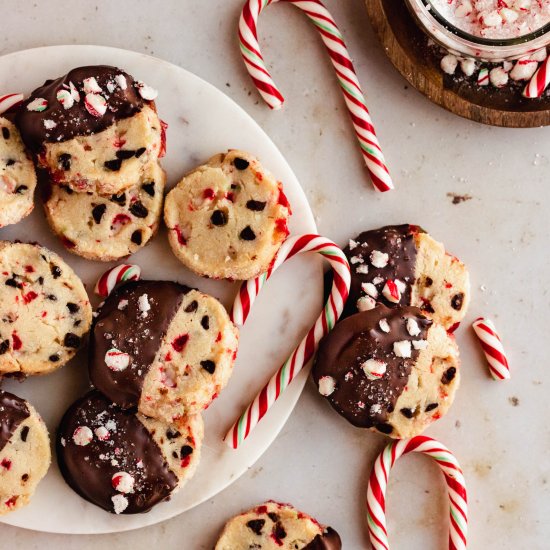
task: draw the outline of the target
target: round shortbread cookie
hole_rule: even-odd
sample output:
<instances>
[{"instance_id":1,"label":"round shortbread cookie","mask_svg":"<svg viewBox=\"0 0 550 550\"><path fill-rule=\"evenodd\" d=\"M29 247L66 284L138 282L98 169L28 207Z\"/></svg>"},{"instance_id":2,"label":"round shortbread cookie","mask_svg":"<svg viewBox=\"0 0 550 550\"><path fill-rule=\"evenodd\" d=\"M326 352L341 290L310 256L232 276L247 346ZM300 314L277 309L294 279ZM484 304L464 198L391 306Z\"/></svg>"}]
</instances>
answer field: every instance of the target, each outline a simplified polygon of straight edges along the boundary
<instances>
[{"instance_id":1,"label":"round shortbread cookie","mask_svg":"<svg viewBox=\"0 0 550 550\"><path fill-rule=\"evenodd\" d=\"M38 166L47 170L53 182L67 186L78 192L90 192L106 195L119 193L139 182L147 166L164 154L164 131L153 101L156 92L142 83L136 82L131 76L117 68L108 66L88 66L72 70L66 75L55 80L49 80L42 86L33 91L30 97L17 112L16 121L24 141L36 157Z\"/></svg>"},{"instance_id":2,"label":"round shortbread cookie","mask_svg":"<svg viewBox=\"0 0 550 550\"><path fill-rule=\"evenodd\" d=\"M269 501L231 519L227 522L214 550L341 550L342 546L338 533L331 528L320 525L316 520L287 504L281 504Z\"/></svg>"},{"instance_id":3,"label":"round shortbread cookie","mask_svg":"<svg viewBox=\"0 0 550 550\"><path fill-rule=\"evenodd\" d=\"M27 505L35 491L38 484L46 474L51 462L51 455L48 431L42 419L33 407L26 401L8 392L0 391L0 515L8 513Z\"/></svg>"},{"instance_id":4,"label":"round shortbread cookie","mask_svg":"<svg viewBox=\"0 0 550 550\"><path fill-rule=\"evenodd\" d=\"M169 230L169 242L175 254L184 265L201 276L239 280L250 279L267 270L288 233L287 223L291 210L281 185L253 156L245 152L232 150L227 153L214 156L206 163L185 176L179 184L167 195L164 212L165 222Z\"/></svg>"},{"instance_id":5,"label":"round shortbread cookie","mask_svg":"<svg viewBox=\"0 0 550 550\"><path fill-rule=\"evenodd\" d=\"M444 415L450 407L459 384L459 363L458 348L452 336L440 325L424 316L419 308L407 306L390 309L380 303L375 309L353 315L343 320L321 341L313 369L313 377L322 395L326 397L334 409L355 426L372 429L395 438L407 438L420 434L431 423Z\"/></svg>"},{"instance_id":6,"label":"round shortbread cookie","mask_svg":"<svg viewBox=\"0 0 550 550\"><path fill-rule=\"evenodd\" d=\"M89 331L92 318L92 311L85 288L76 274L58 255L39 245L0 241L0 374L27 375L45 374L57 369L69 361L81 346L83 336Z\"/></svg>"},{"instance_id":7,"label":"round shortbread cookie","mask_svg":"<svg viewBox=\"0 0 550 550\"><path fill-rule=\"evenodd\" d=\"M346 314L373 309L378 302L390 307L409 305L420 307L428 316L444 326L448 330L454 330L465 316L470 301L470 288L469 275L465 265L456 258L445 252L444 246L417 226L406 224L398 226L388 226L375 230L363 232L355 239L350 240L348 247L344 250L351 266L352 278L349 298L346 307Z\"/></svg>"},{"instance_id":8,"label":"round shortbread cookie","mask_svg":"<svg viewBox=\"0 0 550 550\"><path fill-rule=\"evenodd\" d=\"M59 236L67 250L88 259L103 261L114 261L132 254L144 247L157 231L162 211L164 189L166 177L164 171L156 162L147 167L139 184L111 197L106 197L91 193L76 193L69 187L50 184L44 203L46 215L53 232Z\"/></svg>"},{"instance_id":9,"label":"round shortbread cookie","mask_svg":"<svg viewBox=\"0 0 550 550\"><path fill-rule=\"evenodd\" d=\"M137 407L140 412L150 417L169 422L189 414L195 414L206 408L226 385L231 375L238 345L238 331L231 321L224 307L215 298L173 282L155 281L128 282L113 291L100 309L93 325L89 361L90 377L93 385L122 408Z\"/></svg>"},{"instance_id":10,"label":"round shortbread cookie","mask_svg":"<svg viewBox=\"0 0 550 550\"><path fill-rule=\"evenodd\" d=\"M34 165L23 144L19 132L13 123L8 119L0 116L0 227L16 223L32 212L34 205L34 192L37 181Z\"/></svg>"},{"instance_id":11,"label":"round shortbread cookie","mask_svg":"<svg viewBox=\"0 0 550 550\"><path fill-rule=\"evenodd\" d=\"M99 392L93 390L77 401L67 410L59 426L56 443L59 467L68 485L84 499L112 513L132 514L146 512L180 488L195 473L199 460L204 431L201 415L192 415L169 425L146 417L141 414L120 409Z\"/></svg>"}]
</instances>

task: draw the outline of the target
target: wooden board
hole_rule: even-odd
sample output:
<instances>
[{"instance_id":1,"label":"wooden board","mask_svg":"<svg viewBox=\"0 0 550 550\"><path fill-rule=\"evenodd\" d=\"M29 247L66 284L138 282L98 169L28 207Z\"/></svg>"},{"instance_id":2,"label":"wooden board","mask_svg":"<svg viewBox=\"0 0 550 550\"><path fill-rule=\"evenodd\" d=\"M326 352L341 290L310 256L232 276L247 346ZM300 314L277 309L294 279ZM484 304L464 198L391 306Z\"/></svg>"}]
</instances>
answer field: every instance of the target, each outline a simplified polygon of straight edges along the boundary
<instances>
[{"instance_id":1,"label":"wooden board","mask_svg":"<svg viewBox=\"0 0 550 550\"><path fill-rule=\"evenodd\" d=\"M520 92L526 84L510 81L510 85L498 90L492 86L480 87L476 85L474 77L468 78L460 75L460 69L457 69L457 76L444 74L439 65L441 56L436 48L428 47L428 38L418 26L402 0L365 0L370 21L382 44L386 53L394 65L410 84L435 103L456 114L475 121L495 126L528 128L550 125L550 95L546 94L541 99L524 99Z\"/></svg>"}]
</instances>

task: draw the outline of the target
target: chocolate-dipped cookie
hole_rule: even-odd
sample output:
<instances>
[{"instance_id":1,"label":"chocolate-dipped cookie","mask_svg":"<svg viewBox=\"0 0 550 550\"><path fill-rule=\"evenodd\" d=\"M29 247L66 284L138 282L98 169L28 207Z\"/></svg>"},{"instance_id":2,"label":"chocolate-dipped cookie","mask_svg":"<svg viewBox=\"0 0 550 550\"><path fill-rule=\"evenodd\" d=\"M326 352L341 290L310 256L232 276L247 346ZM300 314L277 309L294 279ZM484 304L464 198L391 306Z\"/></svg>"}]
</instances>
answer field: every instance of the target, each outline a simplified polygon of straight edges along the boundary
<instances>
[{"instance_id":1,"label":"chocolate-dipped cookie","mask_svg":"<svg viewBox=\"0 0 550 550\"><path fill-rule=\"evenodd\" d=\"M281 504L269 501L229 520L226 524L214 550L246 550L250 549L267 550L341 550L342 546L340 537L334 529L320 525L316 520L287 504Z\"/></svg>"},{"instance_id":2,"label":"chocolate-dipped cookie","mask_svg":"<svg viewBox=\"0 0 550 550\"><path fill-rule=\"evenodd\" d=\"M350 240L344 251L350 263L352 275L350 293L345 312L347 315L374 308L378 302L390 307L410 305L419 307L429 316L449 330L455 329L466 313L470 297L469 274L464 264L454 257L445 252L444 246L417 226L405 224L397 226L388 226L378 229L364 232L354 239Z\"/></svg>"},{"instance_id":3,"label":"chocolate-dipped cookie","mask_svg":"<svg viewBox=\"0 0 550 550\"><path fill-rule=\"evenodd\" d=\"M185 266L202 276L240 280L250 279L267 270L288 233L287 223L291 210L280 183L249 153L232 150L227 153L214 156L204 165L191 172L167 195L163 217L169 230L169 241L174 253Z\"/></svg>"},{"instance_id":4,"label":"chocolate-dipped cookie","mask_svg":"<svg viewBox=\"0 0 550 550\"><path fill-rule=\"evenodd\" d=\"M453 337L439 324L423 315L419 308L409 306L390 309L380 303L375 309L353 315L339 322L332 331L321 341L313 368L313 377L321 394L326 397L334 409L355 426L372 429L395 438L407 438L420 434L430 423L444 415L452 404L459 382L459 368L458 349Z\"/></svg>"},{"instance_id":5,"label":"chocolate-dipped cookie","mask_svg":"<svg viewBox=\"0 0 550 550\"><path fill-rule=\"evenodd\" d=\"M68 186L78 192L92 192L105 195L120 193L138 182L145 166L161 157L164 149L163 128L154 103L156 91L116 67L99 65L76 68L60 78L46 81L43 86L37 88L18 110L15 119L25 143L35 156L38 166L46 170L54 182Z\"/></svg>"},{"instance_id":6,"label":"chocolate-dipped cookie","mask_svg":"<svg viewBox=\"0 0 550 550\"><path fill-rule=\"evenodd\" d=\"M39 482L47 473L51 460L50 444L46 426L37 412L28 402L8 392L0 391L0 515L14 511L28 504L34 493Z\"/></svg>"},{"instance_id":7,"label":"chocolate-dipped cookie","mask_svg":"<svg viewBox=\"0 0 550 550\"><path fill-rule=\"evenodd\" d=\"M0 116L0 227L16 223L32 212L34 205L34 193L37 181L35 170L31 157L27 152L18 130L11 120L15 114L10 113L9 117Z\"/></svg>"},{"instance_id":8,"label":"chocolate-dipped cookie","mask_svg":"<svg viewBox=\"0 0 550 550\"><path fill-rule=\"evenodd\" d=\"M100 309L92 329L89 366L92 383L115 403L124 408L137 406L140 412L148 416L169 422L189 414L195 414L207 407L227 383L231 374L238 344L238 334L225 309L215 298L173 282L155 281L139 281L125 284L112 292Z\"/></svg>"},{"instance_id":9,"label":"chocolate-dipped cookie","mask_svg":"<svg viewBox=\"0 0 550 550\"><path fill-rule=\"evenodd\" d=\"M76 274L58 255L39 245L0 241L0 374L36 375L49 373L65 364L75 355L90 327L92 318L92 309L84 286Z\"/></svg>"},{"instance_id":10,"label":"chocolate-dipped cookie","mask_svg":"<svg viewBox=\"0 0 550 550\"><path fill-rule=\"evenodd\" d=\"M47 220L52 230L60 239L68 251L91 260L106 261L114 261L133 254L146 245L157 231L161 217L166 176L164 171L156 161L147 166L138 184L116 195L110 196L102 196L92 192L76 193L69 187L47 183L44 204Z\"/></svg>"},{"instance_id":11,"label":"chocolate-dipped cookie","mask_svg":"<svg viewBox=\"0 0 550 550\"><path fill-rule=\"evenodd\" d=\"M61 421L56 440L58 461L63 477L71 488L85 499L109 512L117 514L132 514L145 512L167 498L193 475L199 462L203 433L203 424L200 415L192 415L175 423L167 424L144 416L132 410L121 410L98 391L93 390L77 401L68 409Z\"/></svg>"}]
</instances>

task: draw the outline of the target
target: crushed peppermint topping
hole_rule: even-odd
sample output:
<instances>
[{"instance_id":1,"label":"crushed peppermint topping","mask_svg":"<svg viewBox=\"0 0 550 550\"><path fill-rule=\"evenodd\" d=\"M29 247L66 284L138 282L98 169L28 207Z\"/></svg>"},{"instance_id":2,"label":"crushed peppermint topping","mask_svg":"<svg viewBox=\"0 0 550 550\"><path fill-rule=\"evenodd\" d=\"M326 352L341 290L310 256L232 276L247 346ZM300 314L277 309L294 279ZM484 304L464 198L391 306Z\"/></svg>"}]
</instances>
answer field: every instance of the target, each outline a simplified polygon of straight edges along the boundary
<instances>
[{"instance_id":1,"label":"crushed peppermint topping","mask_svg":"<svg viewBox=\"0 0 550 550\"><path fill-rule=\"evenodd\" d=\"M96 436L99 440L104 441L108 440L110 436L110 432L108 430L105 426L101 426L97 428L94 432Z\"/></svg>"},{"instance_id":2,"label":"crushed peppermint topping","mask_svg":"<svg viewBox=\"0 0 550 550\"><path fill-rule=\"evenodd\" d=\"M83 81L83 89L86 94L93 93L94 93L98 94L102 92L102 89L99 85L95 77L88 77L90 78L85 78Z\"/></svg>"},{"instance_id":3,"label":"crushed peppermint topping","mask_svg":"<svg viewBox=\"0 0 550 550\"><path fill-rule=\"evenodd\" d=\"M128 354L121 351L115 348L111 348L105 355L105 362L108 368L116 372L124 371L129 365L130 361L130 357Z\"/></svg>"},{"instance_id":4,"label":"crushed peppermint topping","mask_svg":"<svg viewBox=\"0 0 550 550\"><path fill-rule=\"evenodd\" d=\"M75 102L79 102L80 100L80 95L78 91L72 81L70 82L69 83L69 90L71 95Z\"/></svg>"},{"instance_id":5,"label":"crushed peppermint topping","mask_svg":"<svg viewBox=\"0 0 550 550\"><path fill-rule=\"evenodd\" d=\"M121 90L126 90L127 88L127 81L124 75L123 74L119 74L114 77L115 82Z\"/></svg>"},{"instance_id":6,"label":"crushed peppermint topping","mask_svg":"<svg viewBox=\"0 0 550 550\"><path fill-rule=\"evenodd\" d=\"M399 303L401 299L401 293L395 281L391 280L387 280L385 284L382 291L383 296L391 303Z\"/></svg>"},{"instance_id":7,"label":"crushed peppermint topping","mask_svg":"<svg viewBox=\"0 0 550 550\"><path fill-rule=\"evenodd\" d=\"M88 112L93 116L98 118L102 116L106 113L107 109L106 99L102 96L98 94L92 93L88 93L85 97L85 107Z\"/></svg>"},{"instance_id":8,"label":"crushed peppermint topping","mask_svg":"<svg viewBox=\"0 0 550 550\"><path fill-rule=\"evenodd\" d=\"M380 284L384 282L384 279L382 277L378 276L372 280L372 283L376 285Z\"/></svg>"},{"instance_id":9,"label":"crushed peppermint topping","mask_svg":"<svg viewBox=\"0 0 550 550\"><path fill-rule=\"evenodd\" d=\"M112 477L111 482L114 489L122 493L132 493L134 489L134 484L135 480L131 475L126 472L116 472Z\"/></svg>"},{"instance_id":10,"label":"crushed peppermint topping","mask_svg":"<svg viewBox=\"0 0 550 550\"><path fill-rule=\"evenodd\" d=\"M387 363L371 358L362 363L361 367L368 379L373 380L382 378L386 371Z\"/></svg>"},{"instance_id":11,"label":"crushed peppermint topping","mask_svg":"<svg viewBox=\"0 0 550 550\"><path fill-rule=\"evenodd\" d=\"M373 266L378 268L382 268L386 267L389 261L389 255L377 250L373 250L370 256L371 262Z\"/></svg>"},{"instance_id":12,"label":"crushed peppermint topping","mask_svg":"<svg viewBox=\"0 0 550 550\"><path fill-rule=\"evenodd\" d=\"M366 293L369 296L376 299L377 298L379 293L374 284L370 283L362 283L361 286L362 291Z\"/></svg>"},{"instance_id":13,"label":"crushed peppermint topping","mask_svg":"<svg viewBox=\"0 0 550 550\"><path fill-rule=\"evenodd\" d=\"M373 404L370 409L370 413L371 415L380 414L382 411L382 407L381 405L377 403L378 404Z\"/></svg>"},{"instance_id":14,"label":"crushed peppermint topping","mask_svg":"<svg viewBox=\"0 0 550 550\"><path fill-rule=\"evenodd\" d=\"M319 379L319 393L324 396L330 396L335 390L336 384L335 379L330 376L324 376Z\"/></svg>"},{"instance_id":15,"label":"crushed peppermint topping","mask_svg":"<svg viewBox=\"0 0 550 550\"><path fill-rule=\"evenodd\" d=\"M42 98L36 98L27 105L27 111L41 112L45 111L48 105L48 101L46 99Z\"/></svg>"},{"instance_id":16,"label":"crushed peppermint topping","mask_svg":"<svg viewBox=\"0 0 550 550\"><path fill-rule=\"evenodd\" d=\"M129 303L127 299L121 299L119 303L117 307L118 307L118 309L122 311L126 309Z\"/></svg>"},{"instance_id":17,"label":"crushed peppermint topping","mask_svg":"<svg viewBox=\"0 0 550 550\"><path fill-rule=\"evenodd\" d=\"M364 296L358 299L356 304L358 311L362 312L364 311L368 311L374 309L376 306L376 302L372 297L368 296Z\"/></svg>"},{"instance_id":18,"label":"crushed peppermint topping","mask_svg":"<svg viewBox=\"0 0 550 550\"><path fill-rule=\"evenodd\" d=\"M111 497L113 504L115 514L119 514L123 512L128 506L129 503L127 498L123 495L122 494L118 494Z\"/></svg>"},{"instance_id":19,"label":"crushed peppermint topping","mask_svg":"<svg viewBox=\"0 0 550 550\"><path fill-rule=\"evenodd\" d=\"M69 90L65 89L60 89L56 95L57 100L62 104L65 110L70 109L74 105L75 101L74 97Z\"/></svg>"},{"instance_id":20,"label":"crushed peppermint topping","mask_svg":"<svg viewBox=\"0 0 550 550\"><path fill-rule=\"evenodd\" d=\"M414 337L414 336L418 336L420 334L421 330L416 320L412 318L408 318L406 323L406 327L409 334L410 335Z\"/></svg>"},{"instance_id":21,"label":"crushed peppermint topping","mask_svg":"<svg viewBox=\"0 0 550 550\"><path fill-rule=\"evenodd\" d=\"M144 318L148 316L148 312L151 310L151 306L149 302L148 295L146 294L142 294L138 299L138 306L141 313L141 317L143 317Z\"/></svg>"},{"instance_id":22,"label":"crushed peppermint topping","mask_svg":"<svg viewBox=\"0 0 550 550\"><path fill-rule=\"evenodd\" d=\"M356 267L356 273L361 274L368 274L369 270L369 268L367 264L361 264Z\"/></svg>"},{"instance_id":23,"label":"crushed peppermint topping","mask_svg":"<svg viewBox=\"0 0 550 550\"><path fill-rule=\"evenodd\" d=\"M93 439L93 435L92 431L89 427L85 426L81 426L76 428L73 434L73 440L76 445L81 446L85 446L89 444Z\"/></svg>"},{"instance_id":24,"label":"crushed peppermint topping","mask_svg":"<svg viewBox=\"0 0 550 550\"><path fill-rule=\"evenodd\" d=\"M350 262L352 265L356 264L360 264L364 263L364 259L360 256L353 256L352 258L351 256Z\"/></svg>"},{"instance_id":25,"label":"crushed peppermint topping","mask_svg":"<svg viewBox=\"0 0 550 550\"><path fill-rule=\"evenodd\" d=\"M348 246L350 250L356 249L355 248L358 246L358 242L357 242L350 238Z\"/></svg>"},{"instance_id":26,"label":"crushed peppermint topping","mask_svg":"<svg viewBox=\"0 0 550 550\"><path fill-rule=\"evenodd\" d=\"M394 281L398 289L401 293L405 292L406 288L406 284L402 281L399 279L395 279Z\"/></svg>"},{"instance_id":27,"label":"crushed peppermint topping","mask_svg":"<svg viewBox=\"0 0 550 550\"><path fill-rule=\"evenodd\" d=\"M386 333L389 333L390 331L390 327L388 322L387 319L382 319L379 321L379 325L380 329L381 330Z\"/></svg>"},{"instance_id":28,"label":"crushed peppermint topping","mask_svg":"<svg viewBox=\"0 0 550 550\"><path fill-rule=\"evenodd\" d=\"M137 85L139 93L144 100L150 101L155 100L158 95L158 91L150 86L149 86L141 81L137 81Z\"/></svg>"},{"instance_id":29,"label":"crushed peppermint topping","mask_svg":"<svg viewBox=\"0 0 550 550\"><path fill-rule=\"evenodd\" d=\"M43 122L44 127L49 130L53 129L58 125L53 120L49 119L44 119Z\"/></svg>"},{"instance_id":30,"label":"crushed peppermint topping","mask_svg":"<svg viewBox=\"0 0 550 550\"><path fill-rule=\"evenodd\" d=\"M404 340L402 341L398 341L393 344L393 350L394 354L398 357L405 358L410 358L412 353L411 348L411 342L408 340Z\"/></svg>"}]
</instances>

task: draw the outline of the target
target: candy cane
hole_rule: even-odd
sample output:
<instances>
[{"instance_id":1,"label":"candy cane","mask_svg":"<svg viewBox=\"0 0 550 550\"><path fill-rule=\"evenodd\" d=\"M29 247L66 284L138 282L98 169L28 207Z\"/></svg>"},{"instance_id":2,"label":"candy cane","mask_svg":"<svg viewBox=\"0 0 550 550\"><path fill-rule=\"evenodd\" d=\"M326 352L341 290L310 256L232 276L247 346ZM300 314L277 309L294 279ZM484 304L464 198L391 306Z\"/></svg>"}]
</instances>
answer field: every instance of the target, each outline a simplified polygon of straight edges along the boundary
<instances>
[{"instance_id":1,"label":"candy cane","mask_svg":"<svg viewBox=\"0 0 550 550\"><path fill-rule=\"evenodd\" d=\"M434 459L439 466L444 476L447 484L450 510L449 550L465 550L467 543L467 495L464 477L458 462L449 449L432 438L424 436L417 436L410 439L396 441L388 445L375 461L374 468L371 474L367 490L367 509L369 536L374 550L389 550L389 545L385 515L386 505L386 494L389 472L398 458L405 454L413 452L420 452Z\"/></svg>"},{"instance_id":2,"label":"candy cane","mask_svg":"<svg viewBox=\"0 0 550 550\"><path fill-rule=\"evenodd\" d=\"M101 276L96 285L94 290L96 294L104 298L108 297L110 294L119 283L134 280L139 280L141 276L141 269L138 265L128 264L120 264L107 271Z\"/></svg>"},{"instance_id":3,"label":"candy cane","mask_svg":"<svg viewBox=\"0 0 550 550\"><path fill-rule=\"evenodd\" d=\"M478 318L473 322L472 326L476 334L480 341L481 345L489 366L490 373L495 380L506 380L511 378L509 367L502 343L498 335L495 327L491 320L482 318Z\"/></svg>"},{"instance_id":4,"label":"candy cane","mask_svg":"<svg viewBox=\"0 0 550 550\"><path fill-rule=\"evenodd\" d=\"M24 94L8 94L6 95L0 96L0 115L15 106L22 102L24 98Z\"/></svg>"},{"instance_id":5,"label":"candy cane","mask_svg":"<svg viewBox=\"0 0 550 550\"><path fill-rule=\"evenodd\" d=\"M541 96L550 83L550 57L547 57L541 64L523 91L523 96L527 98L537 98Z\"/></svg>"},{"instance_id":6,"label":"candy cane","mask_svg":"<svg viewBox=\"0 0 550 550\"><path fill-rule=\"evenodd\" d=\"M261 96L272 109L280 109L285 100L272 79L260 51L257 33L257 22L259 14L267 5L280 1L286 1L301 9L318 29L329 54L347 105L361 149L375 189L382 192L392 190L394 186L385 161L352 61L340 32L332 16L319 0L248 0L242 11L239 24L239 38L241 52L247 69Z\"/></svg>"},{"instance_id":7,"label":"candy cane","mask_svg":"<svg viewBox=\"0 0 550 550\"><path fill-rule=\"evenodd\" d=\"M248 317L252 305L260 290L276 269L295 255L307 252L318 252L330 263L334 275L331 293L322 313L302 341L249 405L224 438L230 446L236 449L246 438L296 376L313 356L322 337L330 331L341 314L349 293L350 281L350 268L347 260L341 249L331 241L321 236L310 234L288 238L282 245L273 264L266 273L243 284L235 301L231 316L236 325L242 326Z\"/></svg>"}]
</instances>

